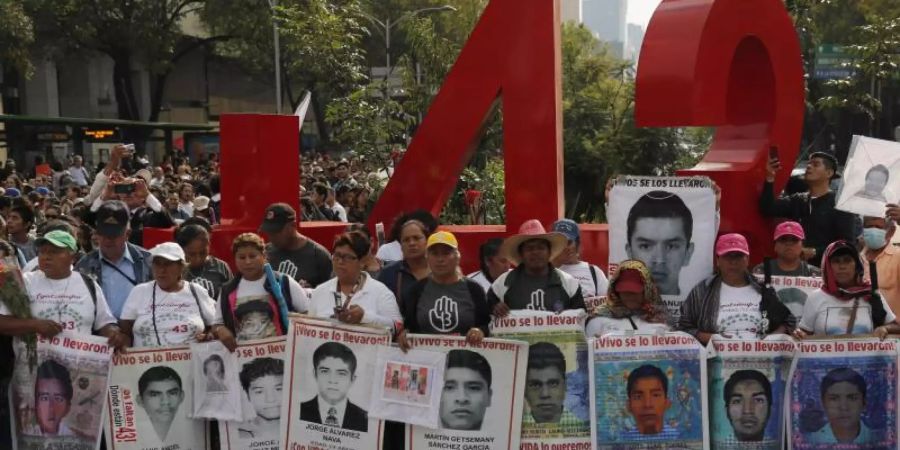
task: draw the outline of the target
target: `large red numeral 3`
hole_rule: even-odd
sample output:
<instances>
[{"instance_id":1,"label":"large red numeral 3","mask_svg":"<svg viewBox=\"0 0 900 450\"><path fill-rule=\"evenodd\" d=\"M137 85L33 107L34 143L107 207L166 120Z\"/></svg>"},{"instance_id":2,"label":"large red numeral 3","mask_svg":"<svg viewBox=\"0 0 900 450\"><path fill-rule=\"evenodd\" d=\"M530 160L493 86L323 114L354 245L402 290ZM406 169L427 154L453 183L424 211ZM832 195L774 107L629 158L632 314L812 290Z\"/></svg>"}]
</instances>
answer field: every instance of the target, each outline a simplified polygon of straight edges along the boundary
<instances>
[{"instance_id":1,"label":"large red numeral 3","mask_svg":"<svg viewBox=\"0 0 900 450\"><path fill-rule=\"evenodd\" d=\"M769 145L777 146L785 168L776 179L776 192L782 188L799 153L804 111L804 80L800 46L793 23L780 0L710 0L700 1L664 0L655 13L649 25L642 48L636 86L636 121L641 126L701 126L718 127L709 151L696 168L680 171L679 175L706 175L715 180L722 189L721 232L741 232L749 238L753 260L757 260L771 251L771 224L759 215L757 202L762 186Z\"/></svg>"}]
</instances>

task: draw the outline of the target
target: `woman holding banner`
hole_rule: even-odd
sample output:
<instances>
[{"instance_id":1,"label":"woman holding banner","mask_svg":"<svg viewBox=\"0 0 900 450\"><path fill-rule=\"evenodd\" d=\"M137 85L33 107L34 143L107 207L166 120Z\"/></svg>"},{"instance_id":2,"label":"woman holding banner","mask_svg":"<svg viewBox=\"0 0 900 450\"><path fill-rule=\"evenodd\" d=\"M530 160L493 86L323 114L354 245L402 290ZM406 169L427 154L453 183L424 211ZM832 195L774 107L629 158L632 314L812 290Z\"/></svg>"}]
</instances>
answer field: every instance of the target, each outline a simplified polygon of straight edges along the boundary
<instances>
[{"instance_id":1,"label":"woman holding banner","mask_svg":"<svg viewBox=\"0 0 900 450\"><path fill-rule=\"evenodd\" d=\"M868 282L864 281L863 263L855 248L845 241L837 241L827 247L823 256L823 286L810 294L805 303L802 318L793 335L799 339L809 336L871 334L883 339L889 334L900 334L900 325L896 321L896 317L882 297Z\"/></svg>"},{"instance_id":2,"label":"woman holding banner","mask_svg":"<svg viewBox=\"0 0 900 450\"><path fill-rule=\"evenodd\" d=\"M638 260L627 260L622 262L609 284L606 301L598 307L586 325L586 337L598 337L614 331L629 330L652 333L669 330L667 307L662 301L658 290L646 265Z\"/></svg>"},{"instance_id":3,"label":"woman holding banner","mask_svg":"<svg viewBox=\"0 0 900 450\"><path fill-rule=\"evenodd\" d=\"M183 279L184 270L187 265L184 250L174 242L159 244L149 251L152 258L151 268L154 280L134 287L125 302L119 323L123 332L133 337L134 347L157 347L179 345L195 342L199 334L203 333L213 323L215 303L204 288Z\"/></svg>"},{"instance_id":4,"label":"woman holding banner","mask_svg":"<svg viewBox=\"0 0 900 450\"><path fill-rule=\"evenodd\" d=\"M426 257L431 271L431 276L416 283L409 296L401 304L405 328L399 335L397 340L402 350L408 350L410 346L406 338L408 333L465 335L470 343L476 344L489 334L490 312L483 289L478 283L464 277L459 266L460 256L457 240L453 234L445 231L440 231L431 235L427 241Z\"/></svg>"},{"instance_id":5,"label":"woman holding banner","mask_svg":"<svg viewBox=\"0 0 900 450\"><path fill-rule=\"evenodd\" d=\"M714 334L718 334L727 337L744 337L757 338L770 334L785 333L794 328L796 320L787 308L778 299L772 288L765 288L758 283L749 271L749 246L745 237L736 233L720 236L715 246L717 273L696 285L681 306L681 313L676 329L694 335L705 346Z\"/></svg>"},{"instance_id":6,"label":"woman holding banner","mask_svg":"<svg viewBox=\"0 0 900 450\"><path fill-rule=\"evenodd\" d=\"M367 236L360 232L350 232L337 236L332 251L332 258L335 277L321 284L313 290L310 302L310 315L316 317L333 318L347 324L369 324L394 329L397 324L402 322L399 308L393 294L386 286L371 277L363 268L363 260L369 253L371 245Z\"/></svg>"}]
</instances>

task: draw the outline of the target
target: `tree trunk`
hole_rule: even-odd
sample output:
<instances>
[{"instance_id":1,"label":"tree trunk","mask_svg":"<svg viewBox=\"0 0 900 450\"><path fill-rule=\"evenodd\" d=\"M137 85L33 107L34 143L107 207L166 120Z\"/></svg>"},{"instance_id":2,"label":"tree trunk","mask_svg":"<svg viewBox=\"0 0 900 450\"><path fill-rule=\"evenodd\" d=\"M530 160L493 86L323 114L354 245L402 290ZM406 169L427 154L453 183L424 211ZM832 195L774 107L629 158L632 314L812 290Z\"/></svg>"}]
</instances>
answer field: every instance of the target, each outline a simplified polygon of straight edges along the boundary
<instances>
[{"instance_id":1,"label":"tree trunk","mask_svg":"<svg viewBox=\"0 0 900 450\"><path fill-rule=\"evenodd\" d=\"M325 144L330 142L330 130L326 122L325 116L324 105L321 104L318 93L313 84L309 84L307 88L311 93L311 107L314 113L319 135L322 143Z\"/></svg>"},{"instance_id":2,"label":"tree trunk","mask_svg":"<svg viewBox=\"0 0 900 450\"><path fill-rule=\"evenodd\" d=\"M131 75L131 60L129 55L124 51L114 55L110 55L114 61L113 78L119 119L136 121L141 119L139 111Z\"/></svg>"}]
</instances>

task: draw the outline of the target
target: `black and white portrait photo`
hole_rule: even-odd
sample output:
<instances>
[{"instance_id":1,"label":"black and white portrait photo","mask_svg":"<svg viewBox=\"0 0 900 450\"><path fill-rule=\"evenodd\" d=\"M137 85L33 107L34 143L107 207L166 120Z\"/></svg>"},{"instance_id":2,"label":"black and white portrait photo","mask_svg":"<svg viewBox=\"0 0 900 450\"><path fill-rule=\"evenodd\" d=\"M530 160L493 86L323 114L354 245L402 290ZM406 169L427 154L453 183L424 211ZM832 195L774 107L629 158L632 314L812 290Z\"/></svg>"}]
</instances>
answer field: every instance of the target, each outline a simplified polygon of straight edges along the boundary
<instances>
[{"instance_id":1,"label":"black and white portrait photo","mask_svg":"<svg viewBox=\"0 0 900 450\"><path fill-rule=\"evenodd\" d=\"M837 209L857 214L876 217L884 217L886 204L900 202L900 143L854 135L841 181L841 187L838 193L836 205Z\"/></svg>"}]
</instances>

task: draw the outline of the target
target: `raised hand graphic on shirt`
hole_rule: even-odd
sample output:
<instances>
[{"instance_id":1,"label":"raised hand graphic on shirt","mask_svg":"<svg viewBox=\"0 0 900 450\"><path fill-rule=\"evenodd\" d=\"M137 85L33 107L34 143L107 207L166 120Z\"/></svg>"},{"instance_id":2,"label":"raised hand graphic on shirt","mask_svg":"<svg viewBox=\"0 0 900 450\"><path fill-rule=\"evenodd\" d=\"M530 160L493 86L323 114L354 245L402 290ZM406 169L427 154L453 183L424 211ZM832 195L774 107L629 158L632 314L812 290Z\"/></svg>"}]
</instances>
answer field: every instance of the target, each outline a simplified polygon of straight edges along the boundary
<instances>
[{"instance_id":1,"label":"raised hand graphic on shirt","mask_svg":"<svg viewBox=\"0 0 900 450\"><path fill-rule=\"evenodd\" d=\"M442 296L436 300L434 306L429 312L429 320L433 328L440 332L448 332L454 330L458 324L458 306L455 300L447 296Z\"/></svg>"},{"instance_id":2,"label":"raised hand graphic on shirt","mask_svg":"<svg viewBox=\"0 0 900 450\"><path fill-rule=\"evenodd\" d=\"M545 303L545 293L543 289L537 289L531 293L530 298L531 299L526 308L528 310L542 311L546 310Z\"/></svg>"}]
</instances>

